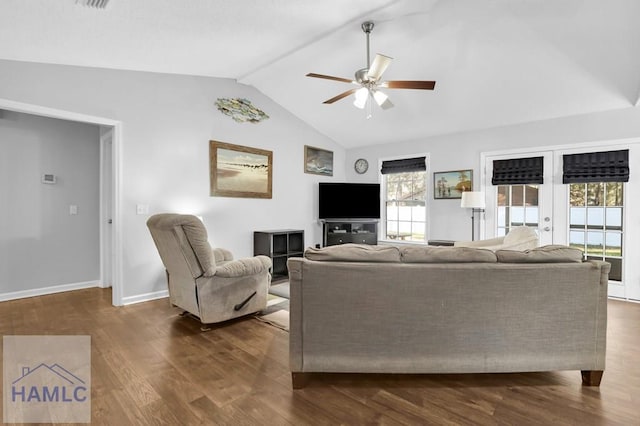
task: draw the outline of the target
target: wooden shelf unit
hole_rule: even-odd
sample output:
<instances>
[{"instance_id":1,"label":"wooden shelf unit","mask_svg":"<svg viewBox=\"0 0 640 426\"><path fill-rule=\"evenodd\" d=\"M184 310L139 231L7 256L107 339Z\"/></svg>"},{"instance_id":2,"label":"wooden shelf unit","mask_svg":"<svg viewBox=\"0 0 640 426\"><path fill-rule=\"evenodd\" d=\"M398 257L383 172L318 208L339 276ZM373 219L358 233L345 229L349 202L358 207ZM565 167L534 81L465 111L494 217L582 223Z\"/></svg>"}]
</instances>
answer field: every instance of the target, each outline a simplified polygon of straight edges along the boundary
<instances>
[{"instance_id":1,"label":"wooden shelf unit","mask_svg":"<svg viewBox=\"0 0 640 426\"><path fill-rule=\"evenodd\" d=\"M273 273L272 281L278 281L288 279L287 259L291 257L302 257L304 252L304 230L283 229L283 230L254 231L254 255L264 255L271 258L273 264L272 275Z\"/></svg>"}]
</instances>

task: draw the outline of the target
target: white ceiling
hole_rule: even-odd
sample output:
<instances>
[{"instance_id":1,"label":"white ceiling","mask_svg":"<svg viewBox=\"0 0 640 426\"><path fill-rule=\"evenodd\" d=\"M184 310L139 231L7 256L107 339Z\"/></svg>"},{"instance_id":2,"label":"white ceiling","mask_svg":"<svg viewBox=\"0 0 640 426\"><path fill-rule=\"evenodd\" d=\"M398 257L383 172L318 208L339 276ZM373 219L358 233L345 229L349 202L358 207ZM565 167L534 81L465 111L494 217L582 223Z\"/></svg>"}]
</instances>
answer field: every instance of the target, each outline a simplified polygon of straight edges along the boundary
<instances>
[{"instance_id":1,"label":"white ceiling","mask_svg":"<svg viewBox=\"0 0 640 426\"><path fill-rule=\"evenodd\" d=\"M431 136L621 108L637 106L640 87L640 0L369 0L365 1L317 0L111 0L105 10L82 6L75 0L1 0L0 5L0 58L15 60L231 78L252 85L322 133L348 148ZM354 107L350 97L327 106L321 102L351 88L350 84L304 77L308 71L353 79L353 73L366 65L365 36L359 25L367 19L377 23L371 35L371 51L395 58L385 73L385 80L437 80L435 91L386 90L395 107L385 111L375 107L372 119L366 120L364 111Z\"/></svg>"}]
</instances>

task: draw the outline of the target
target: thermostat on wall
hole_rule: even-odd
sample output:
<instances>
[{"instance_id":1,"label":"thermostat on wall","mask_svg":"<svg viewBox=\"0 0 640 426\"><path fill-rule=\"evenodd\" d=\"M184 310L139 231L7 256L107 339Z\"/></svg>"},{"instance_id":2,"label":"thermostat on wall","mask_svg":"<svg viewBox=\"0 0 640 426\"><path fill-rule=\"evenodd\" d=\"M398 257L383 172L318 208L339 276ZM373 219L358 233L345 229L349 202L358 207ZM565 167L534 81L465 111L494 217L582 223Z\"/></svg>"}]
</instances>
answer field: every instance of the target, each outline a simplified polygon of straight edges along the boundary
<instances>
[{"instance_id":1,"label":"thermostat on wall","mask_svg":"<svg viewBox=\"0 0 640 426\"><path fill-rule=\"evenodd\" d=\"M53 174L43 174L42 177L42 183L51 184L55 184L56 182L56 176Z\"/></svg>"}]
</instances>

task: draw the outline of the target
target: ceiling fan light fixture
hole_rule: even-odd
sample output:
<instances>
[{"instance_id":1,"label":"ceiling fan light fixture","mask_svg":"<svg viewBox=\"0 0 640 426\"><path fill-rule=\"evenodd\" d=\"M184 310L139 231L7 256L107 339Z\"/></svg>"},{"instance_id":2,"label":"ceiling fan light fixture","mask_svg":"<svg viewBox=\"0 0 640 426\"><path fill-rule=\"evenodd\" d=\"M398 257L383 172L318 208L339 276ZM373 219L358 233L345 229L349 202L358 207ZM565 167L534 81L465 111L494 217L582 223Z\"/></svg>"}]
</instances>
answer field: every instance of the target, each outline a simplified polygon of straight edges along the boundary
<instances>
[{"instance_id":1,"label":"ceiling fan light fixture","mask_svg":"<svg viewBox=\"0 0 640 426\"><path fill-rule=\"evenodd\" d=\"M368 99L369 91L366 87L363 87L359 89L354 93L354 99L355 97L353 104L358 108L363 109L365 106Z\"/></svg>"},{"instance_id":2,"label":"ceiling fan light fixture","mask_svg":"<svg viewBox=\"0 0 640 426\"><path fill-rule=\"evenodd\" d=\"M376 102L380 107L388 98L388 96L384 93L380 91L375 91L373 95Z\"/></svg>"}]
</instances>

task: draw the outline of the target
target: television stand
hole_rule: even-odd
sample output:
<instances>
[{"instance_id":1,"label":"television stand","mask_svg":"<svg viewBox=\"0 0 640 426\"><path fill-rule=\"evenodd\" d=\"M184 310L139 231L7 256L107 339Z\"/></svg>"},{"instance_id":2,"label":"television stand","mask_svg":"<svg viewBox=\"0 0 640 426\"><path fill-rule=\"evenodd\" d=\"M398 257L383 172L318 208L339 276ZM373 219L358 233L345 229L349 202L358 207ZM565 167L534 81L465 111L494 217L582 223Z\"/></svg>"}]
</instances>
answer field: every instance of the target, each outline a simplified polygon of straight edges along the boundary
<instances>
[{"instance_id":1,"label":"television stand","mask_svg":"<svg viewBox=\"0 0 640 426\"><path fill-rule=\"evenodd\" d=\"M378 219L327 219L323 221L323 246L339 245L349 243L365 244L376 245L378 240L377 233Z\"/></svg>"}]
</instances>

